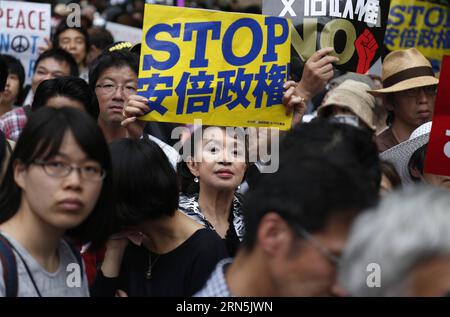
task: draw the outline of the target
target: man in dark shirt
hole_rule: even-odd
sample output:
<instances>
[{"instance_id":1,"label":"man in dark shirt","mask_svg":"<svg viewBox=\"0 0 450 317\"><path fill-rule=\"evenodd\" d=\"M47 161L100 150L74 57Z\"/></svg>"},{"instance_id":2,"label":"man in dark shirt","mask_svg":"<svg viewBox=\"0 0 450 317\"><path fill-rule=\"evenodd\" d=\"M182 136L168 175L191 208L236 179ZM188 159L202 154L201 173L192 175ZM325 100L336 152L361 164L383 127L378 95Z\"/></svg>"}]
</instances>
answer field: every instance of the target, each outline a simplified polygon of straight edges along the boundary
<instances>
[{"instance_id":1,"label":"man in dark shirt","mask_svg":"<svg viewBox=\"0 0 450 317\"><path fill-rule=\"evenodd\" d=\"M271 296L311 296L346 295L336 282L336 269L352 223L358 214L365 208L373 204L377 200L380 175L377 149L372 139L371 134L353 126L323 121L317 121L300 125L287 135L280 147L280 168L275 174L263 174L257 186L249 190L244 203L245 232L242 244L234 260L230 258L220 261L202 290L195 295L202 297L219 296L223 297L236 296L240 297Z\"/></svg>"},{"instance_id":2,"label":"man in dark shirt","mask_svg":"<svg viewBox=\"0 0 450 317\"><path fill-rule=\"evenodd\" d=\"M379 148L379 152L383 152L392 147L408 139L411 133L418 127L424 123L432 120L437 85L439 80L434 76L430 62L417 50L411 47L411 49L394 51L387 55L383 63L382 72L383 89L368 91L376 97L383 97L384 105L389 113L388 119L390 126L376 137L376 142Z\"/></svg>"}]
</instances>

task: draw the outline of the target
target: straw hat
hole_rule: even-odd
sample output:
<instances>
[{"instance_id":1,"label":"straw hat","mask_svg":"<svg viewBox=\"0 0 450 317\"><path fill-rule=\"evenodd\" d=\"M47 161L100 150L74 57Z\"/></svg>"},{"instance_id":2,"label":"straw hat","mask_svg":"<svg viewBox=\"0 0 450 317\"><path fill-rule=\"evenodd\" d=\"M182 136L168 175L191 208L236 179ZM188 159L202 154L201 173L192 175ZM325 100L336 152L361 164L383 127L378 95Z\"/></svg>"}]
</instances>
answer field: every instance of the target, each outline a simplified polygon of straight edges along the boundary
<instances>
[{"instance_id":1,"label":"straw hat","mask_svg":"<svg viewBox=\"0 0 450 317\"><path fill-rule=\"evenodd\" d=\"M408 164L411 157L415 151L424 145L428 143L429 139L429 135L432 127L432 121L420 125L416 130L414 130L409 139L387 150L380 154L380 158L393 164L400 176L403 184L410 184L414 183L409 172Z\"/></svg>"},{"instance_id":2,"label":"straw hat","mask_svg":"<svg viewBox=\"0 0 450 317\"><path fill-rule=\"evenodd\" d=\"M394 51L388 54L385 58L382 65L382 75L383 89L373 90L368 92L378 97L383 94L397 92L415 88L438 84L439 80L434 75L430 62L415 48L410 49Z\"/></svg>"},{"instance_id":3,"label":"straw hat","mask_svg":"<svg viewBox=\"0 0 450 317\"><path fill-rule=\"evenodd\" d=\"M334 105L351 110L363 122L371 129L374 130L377 128L373 125L374 117L375 98L366 92L371 88L367 84L354 80L348 79L331 91L325 103L318 108L318 116L323 117L329 107Z\"/></svg>"}]
</instances>

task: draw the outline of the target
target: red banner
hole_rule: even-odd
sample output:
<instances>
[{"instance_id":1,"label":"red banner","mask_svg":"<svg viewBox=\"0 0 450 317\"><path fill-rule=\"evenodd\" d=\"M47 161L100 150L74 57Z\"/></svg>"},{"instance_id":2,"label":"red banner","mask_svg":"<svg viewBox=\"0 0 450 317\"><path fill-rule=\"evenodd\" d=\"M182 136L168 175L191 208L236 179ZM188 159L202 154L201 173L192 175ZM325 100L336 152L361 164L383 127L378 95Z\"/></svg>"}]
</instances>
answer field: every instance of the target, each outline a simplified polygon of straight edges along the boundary
<instances>
[{"instance_id":1,"label":"red banner","mask_svg":"<svg viewBox=\"0 0 450 317\"><path fill-rule=\"evenodd\" d=\"M450 56L444 56L440 74L440 80L436 98L432 128L429 143L427 147L427 155L426 155L424 172L433 174L450 176Z\"/></svg>"}]
</instances>

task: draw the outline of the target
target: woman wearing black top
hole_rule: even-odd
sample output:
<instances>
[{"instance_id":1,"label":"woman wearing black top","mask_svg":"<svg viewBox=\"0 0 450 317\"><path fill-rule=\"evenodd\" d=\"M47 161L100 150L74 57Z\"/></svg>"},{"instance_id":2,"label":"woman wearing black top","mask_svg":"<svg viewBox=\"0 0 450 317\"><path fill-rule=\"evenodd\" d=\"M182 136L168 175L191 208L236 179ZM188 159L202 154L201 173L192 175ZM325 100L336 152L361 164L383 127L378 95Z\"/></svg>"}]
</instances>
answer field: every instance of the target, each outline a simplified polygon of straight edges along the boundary
<instances>
[{"instance_id":1,"label":"woman wearing black top","mask_svg":"<svg viewBox=\"0 0 450 317\"><path fill-rule=\"evenodd\" d=\"M179 209L184 213L206 227L216 231L225 243L229 256L234 256L244 233L244 225L240 197L236 194L236 190L243 180L247 165L247 150L245 133L242 129L211 126L202 128L194 132L190 139L185 142L191 148L183 147L183 154L184 160L178 164L178 171L181 178L182 195L180 199ZM195 135L201 133L200 138Z\"/></svg>"},{"instance_id":2,"label":"woman wearing black top","mask_svg":"<svg viewBox=\"0 0 450 317\"><path fill-rule=\"evenodd\" d=\"M91 292L93 296L113 296L120 290L131 296L191 296L201 288L219 260L228 256L220 238L214 231L205 228L177 210L178 206L179 191L176 174L164 153L155 143L144 137L140 140L122 139L111 144L111 151L113 164L114 196L116 208L115 212L122 229L129 229L140 233L137 245L123 238L112 239L108 242L105 258Z\"/></svg>"}]
</instances>

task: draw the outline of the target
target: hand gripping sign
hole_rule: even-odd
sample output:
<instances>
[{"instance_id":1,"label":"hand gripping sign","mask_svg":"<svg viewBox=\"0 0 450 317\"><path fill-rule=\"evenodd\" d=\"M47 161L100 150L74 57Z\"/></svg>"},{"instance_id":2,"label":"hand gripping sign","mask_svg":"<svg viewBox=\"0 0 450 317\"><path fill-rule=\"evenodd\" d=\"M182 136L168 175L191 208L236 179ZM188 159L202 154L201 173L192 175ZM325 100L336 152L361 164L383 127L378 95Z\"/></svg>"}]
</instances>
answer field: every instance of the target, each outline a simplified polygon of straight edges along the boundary
<instances>
[{"instance_id":1,"label":"hand gripping sign","mask_svg":"<svg viewBox=\"0 0 450 317\"><path fill-rule=\"evenodd\" d=\"M450 88L450 76L448 76L450 69L450 56L444 56L441 71L440 81L436 98L431 132L426 154L424 171L427 173L450 176Z\"/></svg>"},{"instance_id":2,"label":"hand gripping sign","mask_svg":"<svg viewBox=\"0 0 450 317\"><path fill-rule=\"evenodd\" d=\"M149 99L150 112L141 119L150 121L193 123L194 119L202 119L203 124L210 125L238 126L276 127L285 130L289 128L292 115L287 116L282 105L283 85L288 78L290 55L290 31L289 22L282 18L191 9L146 4L145 8L141 55L138 85L138 94Z\"/></svg>"}]
</instances>

